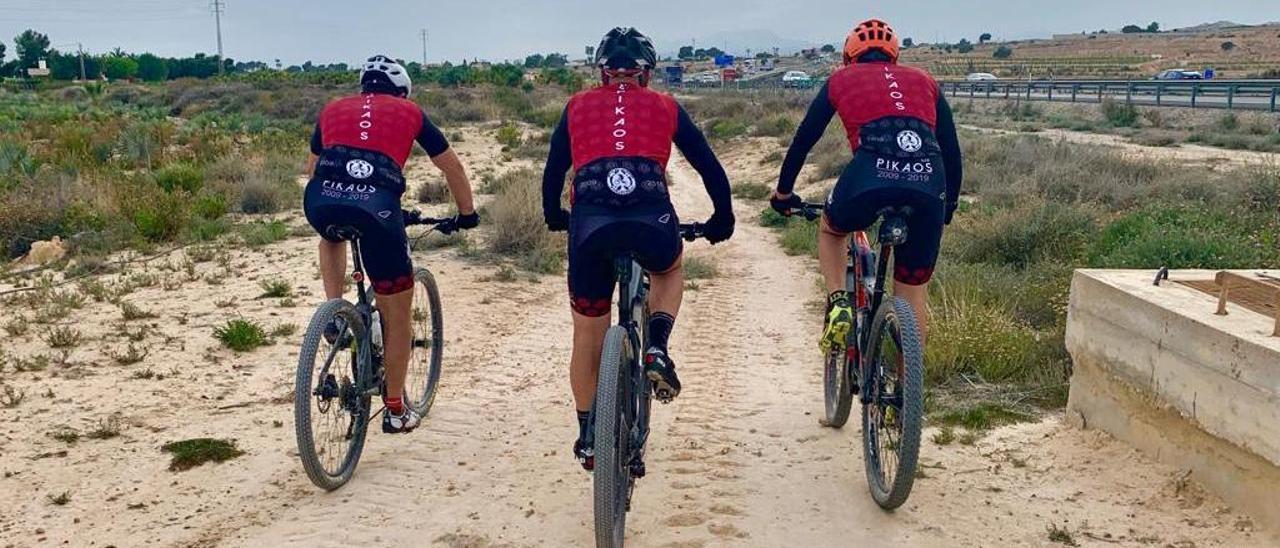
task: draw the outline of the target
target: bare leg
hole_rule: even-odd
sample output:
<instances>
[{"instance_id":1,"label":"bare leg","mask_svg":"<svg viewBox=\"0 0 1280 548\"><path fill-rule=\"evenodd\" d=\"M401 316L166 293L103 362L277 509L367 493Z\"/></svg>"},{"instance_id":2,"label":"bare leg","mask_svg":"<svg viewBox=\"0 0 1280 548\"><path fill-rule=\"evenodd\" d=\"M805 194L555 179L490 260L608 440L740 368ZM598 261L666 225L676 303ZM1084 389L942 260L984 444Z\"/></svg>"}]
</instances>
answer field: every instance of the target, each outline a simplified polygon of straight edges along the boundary
<instances>
[{"instance_id":1,"label":"bare leg","mask_svg":"<svg viewBox=\"0 0 1280 548\"><path fill-rule=\"evenodd\" d=\"M651 286L648 301L651 312L663 312L669 314L673 318L677 317L682 301L684 285L682 257L677 259L675 265L668 271L660 274L656 273L650 273Z\"/></svg>"},{"instance_id":2,"label":"bare leg","mask_svg":"<svg viewBox=\"0 0 1280 548\"><path fill-rule=\"evenodd\" d=\"M827 289L828 294L837 291L846 289L846 274L848 258L848 235L836 232L828 225L825 216L821 220L820 229L818 233L818 248L820 267Z\"/></svg>"},{"instance_id":3,"label":"bare leg","mask_svg":"<svg viewBox=\"0 0 1280 548\"><path fill-rule=\"evenodd\" d=\"M594 402L604 337L610 324L611 316L589 317L575 312L572 313L574 333L570 367L570 380L576 409L583 412L590 411Z\"/></svg>"},{"instance_id":4,"label":"bare leg","mask_svg":"<svg viewBox=\"0 0 1280 548\"><path fill-rule=\"evenodd\" d=\"M386 398L391 399L402 398L404 393L408 362L411 353L412 339L412 312L413 290L409 289L393 295L376 295L376 300L382 319L384 331L384 362L386 370Z\"/></svg>"},{"instance_id":5,"label":"bare leg","mask_svg":"<svg viewBox=\"0 0 1280 548\"><path fill-rule=\"evenodd\" d=\"M918 285L911 285L896 281L893 287L895 296L900 296L907 300L912 307L916 318L922 345L927 338L928 324L928 308L927 304L928 294L928 284Z\"/></svg>"},{"instance_id":6,"label":"bare leg","mask_svg":"<svg viewBox=\"0 0 1280 548\"><path fill-rule=\"evenodd\" d=\"M319 246L319 262L325 293L326 299L342 298L345 282L346 270L347 242L331 242L321 238Z\"/></svg>"}]
</instances>

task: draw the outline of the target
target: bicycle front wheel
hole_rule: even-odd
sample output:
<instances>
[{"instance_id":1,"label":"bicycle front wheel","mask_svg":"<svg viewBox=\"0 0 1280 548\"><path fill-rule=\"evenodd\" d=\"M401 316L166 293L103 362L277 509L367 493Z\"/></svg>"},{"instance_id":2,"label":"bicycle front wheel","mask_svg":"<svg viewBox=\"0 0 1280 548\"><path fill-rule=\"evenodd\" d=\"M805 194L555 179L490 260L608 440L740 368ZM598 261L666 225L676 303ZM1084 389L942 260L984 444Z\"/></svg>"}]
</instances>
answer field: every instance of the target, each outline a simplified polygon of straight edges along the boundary
<instances>
[{"instance_id":1,"label":"bicycle front wheel","mask_svg":"<svg viewBox=\"0 0 1280 548\"><path fill-rule=\"evenodd\" d=\"M444 338L443 331L441 296L433 275L426 269L420 268L415 270L415 283L412 314L413 333L412 352L408 366L406 382L407 403L421 416L426 417L434 402L441 374Z\"/></svg>"},{"instance_id":2,"label":"bicycle front wheel","mask_svg":"<svg viewBox=\"0 0 1280 548\"><path fill-rule=\"evenodd\" d=\"M849 370L850 366L848 349L839 348L831 350L827 353L824 366L824 388L825 412L824 426L835 428L842 428L846 423L850 413L853 396L853 389Z\"/></svg>"},{"instance_id":3,"label":"bicycle front wheel","mask_svg":"<svg viewBox=\"0 0 1280 548\"><path fill-rule=\"evenodd\" d=\"M633 356L628 352L627 331L622 326L613 326L607 331L602 352L595 405L594 446L594 519L597 548L623 547L625 533L625 521L632 481L630 470L631 394L631 371Z\"/></svg>"},{"instance_id":4,"label":"bicycle front wheel","mask_svg":"<svg viewBox=\"0 0 1280 548\"><path fill-rule=\"evenodd\" d=\"M295 383L295 429L299 454L305 471L315 485L329 491L339 488L350 479L360 458L366 436L370 409L370 396L361 393L359 349L364 347L368 331L356 308L344 299L334 299L323 304L314 315L305 335L300 354Z\"/></svg>"},{"instance_id":5,"label":"bicycle front wheel","mask_svg":"<svg viewBox=\"0 0 1280 548\"><path fill-rule=\"evenodd\" d=\"M879 308L873 320L867 351L864 383L870 383L871 401L862 408L863 447L866 472L872 497L884 510L898 509L907 499L914 484L921 434L923 407L923 350L915 317L911 306L903 299L896 297Z\"/></svg>"}]
</instances>

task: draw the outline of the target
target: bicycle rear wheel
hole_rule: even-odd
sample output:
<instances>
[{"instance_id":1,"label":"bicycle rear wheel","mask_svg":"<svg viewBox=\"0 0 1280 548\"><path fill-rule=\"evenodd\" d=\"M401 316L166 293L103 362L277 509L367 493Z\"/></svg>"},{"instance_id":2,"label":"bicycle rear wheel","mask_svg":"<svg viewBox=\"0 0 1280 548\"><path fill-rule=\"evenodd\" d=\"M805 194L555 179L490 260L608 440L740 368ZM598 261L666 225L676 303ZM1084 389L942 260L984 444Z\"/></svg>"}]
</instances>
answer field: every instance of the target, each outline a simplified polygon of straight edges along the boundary
<instances>
[{"instance_id":1,"label":"bicycle rear wheel","mask_svg":"<svg viewBox=\"0 0 1280 548\"><path fill-rule=\"evenodd\" d=\"M420 268L415 271L415 283L412 314L413 332L412 352L409 363L406 381L406 399L410 407L424 417L428 414L436 396L441 373L444 338L443 331L441 296L433 275L426 269Z\"/></svg>"},{"instance_id":2,"label":"bicycle rear wheel","mask_svg":"<svg viewBox=\"0 0 1280 548\"><path fill-rule=\"evenodd\" d=\"M634 357L628 348L628 333L622 326L613 326L607 332L602 353L595 405L594 438L595 442L594 495L594 521L597 547L623 547L625 533L625 521L633 479L630 470L630 435L632 424L632 390L630 370Z\"/></svg>"},{"instance_id":3,"label":"bicycle rear wheel","mask_svg":"<svg viewBox=\"0 0 1280 548\"><path fill-rule=\"evenodd\" d=\"M886 510L896 509L907 500L914 483L921 434L923 405L923 351L914 314L910 305L903 299L896 297L879 308L872 322L864 383L870 383L871 402L863 406L862 417L864 458L870 491L875 502Z\"/></svg>"},{"instance_id":4,"label":"bicycle rear wheel","mask_svg":"<svg viewBox=\"0 0 1280 548\"><path fill-rule=\"evenodd\" d=\"M364 338L369 335L360 314L352 304L342 299L334 299L323 304L314 315L304 337L295 380L295 429L300 459L309 478L320 488L331 491L343 486L351 477L360 458L365 440L370 412L370 396L359 393L359 349L365 347ZM326 330L331 324L336 326L336 337L333 329L326 335Z\"/></svg>"}]
</instances>

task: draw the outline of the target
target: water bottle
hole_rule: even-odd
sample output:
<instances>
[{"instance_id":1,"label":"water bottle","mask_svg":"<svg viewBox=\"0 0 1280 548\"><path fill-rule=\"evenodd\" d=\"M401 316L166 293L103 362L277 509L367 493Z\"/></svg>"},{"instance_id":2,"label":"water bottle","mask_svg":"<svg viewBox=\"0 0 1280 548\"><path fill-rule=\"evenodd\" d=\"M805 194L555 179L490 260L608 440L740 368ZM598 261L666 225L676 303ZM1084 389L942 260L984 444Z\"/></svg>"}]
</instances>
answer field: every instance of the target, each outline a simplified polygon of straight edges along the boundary
<instances>
[{"instance_id":1,"label":"water bottle","mask_svg":"<svg viewBox=\"0 0 1280 548\"><path fill-rule=\"evenodd\" d=\"M372 325L371 330L372 344L377 353L380 355L383 347L383 335L382 324L379 311L374 310L372 316Z\"/></svg>"}]
</instances>

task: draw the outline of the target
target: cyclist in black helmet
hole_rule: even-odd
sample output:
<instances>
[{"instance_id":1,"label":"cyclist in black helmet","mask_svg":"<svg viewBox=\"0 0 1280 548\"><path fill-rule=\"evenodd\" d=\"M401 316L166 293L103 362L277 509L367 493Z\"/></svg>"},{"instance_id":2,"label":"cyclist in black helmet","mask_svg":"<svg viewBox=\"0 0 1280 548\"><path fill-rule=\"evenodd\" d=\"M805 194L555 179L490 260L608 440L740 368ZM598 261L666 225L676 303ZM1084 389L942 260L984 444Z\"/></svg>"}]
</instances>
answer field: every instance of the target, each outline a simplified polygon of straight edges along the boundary
<instances>
[{"instance_id":1,"label":"cyclist in black helmet","mask_svg":"<svg viewBox=\"0 0 1280 548\"><path fill-rule=\"evenodd\" d=\"M673 142L702 178L716 211L706 224L705 235L712 244L726 240L733 234L734 224L728 177L701 132L671 96L650 90L647 86L658 56L650 40L634 28L615 28L605 36L595 54L602 78L601 86L576 94L569 102L552 137L543 180L543 206L546 223L551 230L569 230L569 284L575 336L569 372L581 429L573 451L586 469L593 467L593 449L588 434L588 414L593 404L604 335L609 325L614 283L613 259L619 251L630 251L651 275L649 345L644 354L645 367L659 401L668 402L679 394L681 387L667 343L681 303L683 287L682 250L678 218L669 197L666 170ZM571 193L572 213L561 208L561 197L566 173L572 166L575 176Z\"/></svg>"}]
</instances>

